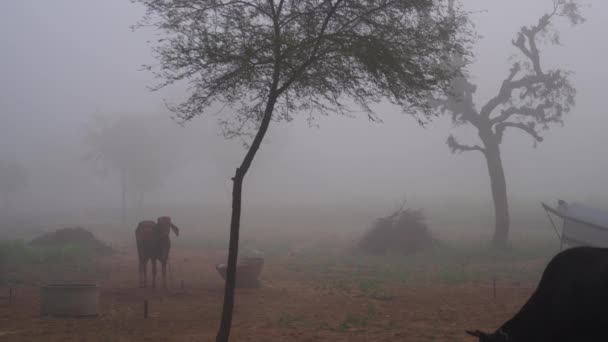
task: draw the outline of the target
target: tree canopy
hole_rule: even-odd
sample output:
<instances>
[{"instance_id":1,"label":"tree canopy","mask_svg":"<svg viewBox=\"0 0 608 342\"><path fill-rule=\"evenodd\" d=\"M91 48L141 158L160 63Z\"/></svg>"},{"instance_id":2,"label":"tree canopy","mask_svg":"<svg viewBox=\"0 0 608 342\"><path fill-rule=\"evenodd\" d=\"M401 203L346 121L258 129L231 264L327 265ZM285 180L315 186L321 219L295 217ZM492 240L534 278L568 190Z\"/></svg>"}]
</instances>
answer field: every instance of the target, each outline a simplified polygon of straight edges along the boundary
<instances>
[{"instance_id":1,"label":"tree canopy","mask_svg":"<svg viewBox=\"0 0 608 342\"><path fill-rule=\"evenodd\" d=\"M135 193L142 194L160 187L174 169L179 153L179 147L171 140L155 117L151 117L131 115L125 115L112 119L102 116L96 116L86 133L85 142L88 149L85 159L94 163L101 175L105 176L111 173L117 174L128 188Z\"/></svg>"},{"instance_id":2,"label":"tree canopy","mask_svg":"<svg viewBox=\"0 0 608 342\"><path fill-rule=\"evenodd\" d=\"M178 118L186 121L204 112L207 107L215 103L233 108L234 112L226 111L220 120L226 137L250 135L258 128L269 95L279 97L272 120L289 120L298 112L311 116L331 113L354 114L346 100L352 100L373 120L379 119L370 108L370 104L386 99L409 110L428 112L427 95L445 89L457 71L445 67L448 56L467 53L465 46L469 38L462 20L464 13L449 13L445 1L429 0L418 1L376 0L362 1L340 0L282 0L276 1L191 0L187 1L133 0L146 6L147 14L139 26L150 25L165 33L154 47L154 52L160 64L150 68L160 80L154 90L181 81L188 81L190 96L185 102L169 105Z\"/></svg>"},{"instance_id":3,"label":"tree canopy","mask_svg":"<svg viewBox=\"0 0 608 342\"><path fill-rule=\"evenodd\" d=\"M557 68L552 69L544 68L542 64L540 43L560 44L560 34L554 22L557 17L564 17L574 26L585 22L580 12L581 6L574 0L553 0L552 11L540 17L536 24L522 27L511 43L519 51L514 60L506 77L502 82L497 94L478 109L472 97L478 88L464 76L454 78L447 97L434 101L433 105L442 111L450 113L456 125L469 124L475 126L488 125L499 145L506 129L518 129L528 134L537 142L543 141L539 130L550 128L550 124L562 123L564 114L568 113L575 104L576 91L569 79L571 72ZM460 144L453 135L446 140L453 152L475 150L484 152L483 146ZM455 68L462 69L469 61L461 55L454 55L452 62Z\"/></svg>"}]
</instances>

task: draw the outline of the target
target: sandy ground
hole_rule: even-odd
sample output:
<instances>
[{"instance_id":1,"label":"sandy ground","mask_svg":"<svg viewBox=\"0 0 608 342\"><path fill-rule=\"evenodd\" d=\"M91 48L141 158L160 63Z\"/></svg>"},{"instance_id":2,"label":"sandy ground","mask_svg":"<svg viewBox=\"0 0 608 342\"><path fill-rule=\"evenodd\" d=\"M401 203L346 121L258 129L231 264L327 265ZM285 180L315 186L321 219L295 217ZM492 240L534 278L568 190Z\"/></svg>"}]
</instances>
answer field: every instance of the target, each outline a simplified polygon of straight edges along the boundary
<instances>
[{"instance_id":1,"label":"sandy ground","mask_svg":"<svg viewBox=\"0 0 608 342\"><path fill-rule=\"evenodd\" d=\"M534 284L498 288L496 299L491 286L470 284L454 286L404 287L390 288L391 298L380 300L337 292L328 292L311 282L303 281L289 269L289 259L267 260L263 273L264 287L257 289L238 289L232 336L233 341L475 341L464 333L465 329L493 330L517 311L531 293ZM96 318L69 319L43 318L39 315L38 286L26 285L17 288L13 303L9 305L6 298L0 298L0 341L213 341L218 326L223 295L223 282L212 266L224 257L216 253L182 249L173 251L170 293L137 288L136 255L129 251L99 262L102 270L100 316ZM149 319L143 319L143 301L149 299L150 315ZM184 289L179 288L183 281Z\"/></svg>"}]
</instances>

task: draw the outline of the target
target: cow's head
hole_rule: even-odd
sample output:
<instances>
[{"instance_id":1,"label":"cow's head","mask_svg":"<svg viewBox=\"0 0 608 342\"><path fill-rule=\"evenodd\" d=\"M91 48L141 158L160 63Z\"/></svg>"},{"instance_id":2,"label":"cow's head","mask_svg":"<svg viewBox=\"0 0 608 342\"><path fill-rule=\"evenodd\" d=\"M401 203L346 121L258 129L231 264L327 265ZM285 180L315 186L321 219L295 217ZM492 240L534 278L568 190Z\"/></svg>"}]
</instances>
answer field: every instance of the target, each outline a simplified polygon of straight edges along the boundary
<instances>
[{"instance_id":1,"label":"cow's head","mask_svg":"<svg viewBox=\"0 0 608 342\"><path fill-rule=\"evenodd\" d=\"M179 228L173 224L170 217L168 216L162 216L157 219L157 225L159 226L168 233L169 229L173 230L176 236L180 235L179 234Z\"/></svg>"},{"instance_id":2,"label":"cow's head","mask_svg":"<svg viewBox=\"0 0 608 342\"><path fill-rule=\"evenodd\" d=\"M466 330L465 332L470 335L473 336L477 337L479 342L512 342L507 333L500 329L495 332L496 333L490 334L478 330L472 331Z\"/></svg>"}]
</instances>

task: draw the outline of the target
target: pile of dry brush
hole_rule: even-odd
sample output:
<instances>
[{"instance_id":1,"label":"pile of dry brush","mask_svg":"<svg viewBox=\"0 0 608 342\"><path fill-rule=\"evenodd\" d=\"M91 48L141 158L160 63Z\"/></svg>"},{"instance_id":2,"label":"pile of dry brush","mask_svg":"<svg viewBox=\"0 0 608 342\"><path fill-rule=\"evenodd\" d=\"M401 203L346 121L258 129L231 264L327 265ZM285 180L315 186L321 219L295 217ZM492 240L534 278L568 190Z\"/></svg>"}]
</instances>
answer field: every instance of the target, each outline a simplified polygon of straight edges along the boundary
<instances>
[{"instance_id":1,"label":"pile of dry brush","mask_svg":"<svg viewBox=\"0 0 608 342\"><path fill-rule=\"evenodd\" d=\"M47 247L79 247L84 248L99 255L104 255L113 253L113 249L104 243L100 241L89 231L80 227L75 227L73 228L67 228L59 229L53 232L42 235L32 240L30 244L34 246Z\"/></svg>"},{"instance_id":2,"label":"pile of dry brush","mask_svg":"<svg viewBox=\"0 0 608 342\"><path fill-rule=\"evenodd\" d=\"M436 245L438 242L432 235L429 229L425 223L425 218L423 214L420 210L405 209L401 208L390 215L377 219L374 223L371 229L366 232L358 244L358 250L370 254L383 254L387 253L398 254L408 254L424 250Z\"/></svg>"}]
</instances>

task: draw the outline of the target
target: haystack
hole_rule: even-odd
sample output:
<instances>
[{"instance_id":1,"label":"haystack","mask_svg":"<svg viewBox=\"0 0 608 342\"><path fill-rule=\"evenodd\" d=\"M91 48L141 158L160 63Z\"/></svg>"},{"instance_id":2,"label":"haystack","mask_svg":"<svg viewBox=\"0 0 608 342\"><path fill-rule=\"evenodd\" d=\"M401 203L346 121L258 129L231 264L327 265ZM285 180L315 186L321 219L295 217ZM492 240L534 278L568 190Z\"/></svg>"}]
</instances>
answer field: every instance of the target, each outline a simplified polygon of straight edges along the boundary
<instances>
[{"instance_id":1,"label":"haystack","mask_svg":"<svg viewBox=\"0 0 608 342\"><path fill-rule=\"evenodd\" d=\"M359 242L358 249L363 252L373 254L383 254L387 253L402 254L407 254L427 249L439 243L432 235L425 222L425 218L422 212L418 210L404 209L400 209L390 215L377 219L370 230L369 229Z\"/></svg>"},{"instance_id":2,"label":"haystack","mask_svg":"<svg viewBox=\"0 0 608 342\"><path fill-rule=\"evenodd\" d=\"M89 231L80 227L76 227L72 228L67 228L59 229L54 232L45 234L34 239L29 243L32 245L42 247L69 247L71 246L85 249L99 255L104 255L111 254L113 251L111 247L100 241Z\"/></svg>"}]
</instances>

